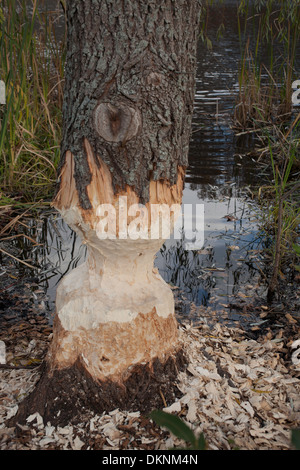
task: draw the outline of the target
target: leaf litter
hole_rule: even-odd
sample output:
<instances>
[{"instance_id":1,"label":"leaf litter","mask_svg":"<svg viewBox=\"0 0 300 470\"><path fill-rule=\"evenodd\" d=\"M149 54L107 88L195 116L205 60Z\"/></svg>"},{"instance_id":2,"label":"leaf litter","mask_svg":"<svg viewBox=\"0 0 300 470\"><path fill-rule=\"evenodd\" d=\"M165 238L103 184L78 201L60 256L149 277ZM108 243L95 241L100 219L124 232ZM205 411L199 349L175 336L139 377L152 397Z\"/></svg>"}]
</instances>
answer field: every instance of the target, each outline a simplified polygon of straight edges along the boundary
<instances>
[{"instance_id":1,"label":"leaf litter","mask_svg":"<svg viewBox=\"0 0 300 470\"><path fill-rule=\"evenodd\" d=\"M299 316L293 317L285 306L273 309L261 303L238 305L244 316L255 310L255 319L259 315L261 321L250 322L248 329L219 323L220 316L209 307L204 308L195 307L194 323L184 320L179 326L180 337L188 362L186 370L178 374L177 385L181 395L174 403L162 403L162 409L180 416L196 434L204 433L208 448L214 450L237 448L246 450L267 449L291 449L291 430L300 427L300 340ZM40 376L40 368L51 340L52 329L50 325L46 306L47 300L37 283L34 292L32 279L26 286L14 276L14 267L8 263L1 277L3 288L0 299L0 340L6 356L0 365L0 450L53 449L71 450L168 449L185 445L168 431L160 428L147 416L143 416L139 411L133 412L118 409L98 415L89 412L80 424L56 427L49 422L44 423L42 417L33 410L25 426L8 427L8 420L16 414L20 402L35 386Z\"/></svg>"},{"instance_id":2,"label":"leaf litter","mask_svg":"<svg viewBox=\"0 0 300 470\"><path fill-rule=\"evenodd\" d=\"M206 319L201 319L197 325L185 324L179 326L180 338L188 360L187 369L178 375L177 386L182 395L174 402L161 407L167 412L176 414L187 423L196 434L204 433L209 450L219 450L236 448L247 450L282 450L291 448L291 430L300 426L300 363L295 354L299 349L300 343L298 339L291 342L287 353L285 341L276 341L269 335L260 336L256 339L249 338L242 329L234 328L218 323L213 326L207 324ZM0 449L20 450L25 449L97 450L150 449L168 449L185 444L169 432L156 426L149 417L141 415L140 411L132 412L118 409L99 415L87 413L86 418L79 424L62 427L53 427L50 422L44 423L42 417L33 410L27 421L26 426L6 427L7 420L17 412L18 406L23 397L33 389L40 373L37 369L0 369L1 380L0 387Z\"/></svg>"}]
</instances>

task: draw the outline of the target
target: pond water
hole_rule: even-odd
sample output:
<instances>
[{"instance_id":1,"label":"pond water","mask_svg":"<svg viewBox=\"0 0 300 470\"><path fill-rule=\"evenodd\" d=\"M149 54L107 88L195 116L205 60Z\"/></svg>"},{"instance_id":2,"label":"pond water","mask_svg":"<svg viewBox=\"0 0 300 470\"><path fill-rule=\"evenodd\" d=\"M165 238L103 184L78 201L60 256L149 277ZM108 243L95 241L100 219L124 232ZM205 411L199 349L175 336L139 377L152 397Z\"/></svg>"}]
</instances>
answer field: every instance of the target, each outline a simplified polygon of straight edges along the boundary
<instances>
[{"instance_id":1,"label":"pond water","mask_svg":"<svg viewBox=\"0 0 300 470\"><path fill-rule=\"evenodd\" d=\"M192 137L190 145L189 163L182 204L204 204L204 244L196 250L185 250L180 241L168 240L157 255L155 262L161 275L174 289L178 319L197 319L204 309L214 310L215 314L234 322L243 320L241 313L237 314L233 304L238 300L253 296L253 288L265 288L261 282L261 256L262 242L257 221L258 210L251 198L250 184L259 184L258 167L249 154L253 144L251 138L236 138L232 129L232 117L238 85L237 75L240 52L238 38L235 2L225 2L222 12L222 17L212 10L208 35L213 39L222 20L225 26L225 33L220 41L213 40L213 50L209 50L200 42L198 50L198 64ZM28 235L35 237L40 244L32 249L32 245L19 239L15 241L24 258L40 268L35 272L20 265L25 275L38 278L40 287L45 288L48 296L48 310L54 312L56 287L62 277L85 259L86 250L77 237L57 214L43 213L38 221L31 221Z\"/></svg>"}]
</instances>

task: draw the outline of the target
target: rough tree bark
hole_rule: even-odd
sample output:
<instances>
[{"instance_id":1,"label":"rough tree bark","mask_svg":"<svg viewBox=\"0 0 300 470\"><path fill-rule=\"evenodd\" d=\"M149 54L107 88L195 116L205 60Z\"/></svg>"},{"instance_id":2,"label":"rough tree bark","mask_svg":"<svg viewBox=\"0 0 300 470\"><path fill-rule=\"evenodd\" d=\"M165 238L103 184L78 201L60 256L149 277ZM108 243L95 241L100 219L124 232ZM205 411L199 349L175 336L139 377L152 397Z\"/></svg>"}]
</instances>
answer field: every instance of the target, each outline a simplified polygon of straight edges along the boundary
<instances>
[{"instance_id":1,"label":"rough tree bark","mask_svg":"<svg viewBox=\"0 0 300 470\"><path fill-rule=\"evenodd\" d=\"M165 240L147 238L135 240L125 236L120 217L120 196L126 198L127 210L134 204L142 204L150 211L151 204L180 204L186 168L193 107L200 0L74 0L67 2L67 55L64 92L62 153L57 190L54 205L66 221L81 237L88 249L88 260L64 278L58 287L53 338L44 373L35 390L24 402L17 417L19 421L29 413L37 411L53 423L69 419L76 406L100 411L118 406L154 407L154 396L160 398L160 391L167 395L182 359L172 292L153 267L153 258ZM100 218L96 208L103 204L110 204L117 211L117 239L99 239L97 228Z\"/></svg>"}]
</instances>

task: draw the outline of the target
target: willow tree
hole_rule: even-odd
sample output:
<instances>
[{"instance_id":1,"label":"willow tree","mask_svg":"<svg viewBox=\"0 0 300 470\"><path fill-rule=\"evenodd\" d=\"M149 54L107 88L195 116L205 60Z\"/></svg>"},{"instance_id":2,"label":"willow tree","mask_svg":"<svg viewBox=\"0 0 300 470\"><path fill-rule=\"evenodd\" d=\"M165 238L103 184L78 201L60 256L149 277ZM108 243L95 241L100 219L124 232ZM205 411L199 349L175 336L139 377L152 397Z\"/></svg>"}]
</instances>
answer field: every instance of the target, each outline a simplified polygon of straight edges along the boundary
<instances>
[{"instance_id":1,"label":"willow tree","mask_svg":"<svg viewBox=\"0 0 300 470\"><path fill-rule=\"evenodd\" d=\"M71 228L79 234L88 251L87 261L64 277L57 290L56 311L52 344L46 362L46 368L34 392L23 404L23 413L38 411L49 421L66 418L68 409L76 405L101 410L117 406L138 407L147 402L150 407L149 394L155 387L168 389L168 378L175 376L181 352L172 291L153 267L154 256L165 241L163 236L126 236L126 229L133 220L131 210L133 206L143 213L156 205L172 206L181 202L188 152L194 97L196 54L200 0L74 0L67 2L67 54L65 76L63 114L63 134L57 190L53 204ZM116 221L116 236L100 236L99 227L105 218L98 208L113 209L105 222ZM120 217L122 211L126 213L128 219ZM148 230L153 221L147 218Z\"/></svg>"}]
</instances>

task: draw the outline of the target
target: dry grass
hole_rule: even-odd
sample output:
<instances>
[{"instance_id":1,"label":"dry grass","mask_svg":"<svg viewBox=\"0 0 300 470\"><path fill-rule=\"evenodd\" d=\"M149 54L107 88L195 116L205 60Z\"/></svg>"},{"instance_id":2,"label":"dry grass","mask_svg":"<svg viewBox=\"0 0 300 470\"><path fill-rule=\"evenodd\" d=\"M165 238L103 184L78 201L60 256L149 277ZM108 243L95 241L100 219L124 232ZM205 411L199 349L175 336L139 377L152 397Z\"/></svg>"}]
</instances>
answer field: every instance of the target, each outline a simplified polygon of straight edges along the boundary
<instances>
[{"instance_id":1,"label":"dry grass","mask_svg":"<svg viewBox=\"0 0 300 470\"><path fill-rule=\"evenodd\" d=\"M61 132L61 111L63 91L64 50L65 46L64 41L57 40L55 33L54 23L58 15L63 15L62 11L52 12L43 11L43 2L38 2L34 0L30 3L23 0L3 0L1 7L2 15L1 20L2 32L0 36L0 74L6 84L6 105L0 106L0 154L1 158L0 171L0 179L3 194L14 199L16 195L20 195L25 202L35 202L41 197L46 198L51 195L56 178L56 168L59 160Z\"/></svg>"}]
</instances>

